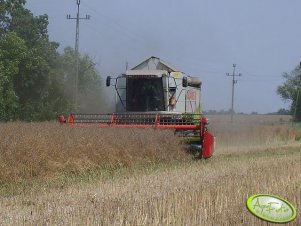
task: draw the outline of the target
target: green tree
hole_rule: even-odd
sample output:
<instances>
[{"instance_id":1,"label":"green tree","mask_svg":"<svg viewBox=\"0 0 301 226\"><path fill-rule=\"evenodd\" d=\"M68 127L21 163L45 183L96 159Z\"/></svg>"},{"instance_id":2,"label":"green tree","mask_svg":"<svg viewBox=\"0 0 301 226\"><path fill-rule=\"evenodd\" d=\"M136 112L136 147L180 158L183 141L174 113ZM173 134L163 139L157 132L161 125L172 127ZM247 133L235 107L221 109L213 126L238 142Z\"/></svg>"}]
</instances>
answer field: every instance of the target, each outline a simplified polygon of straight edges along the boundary
<instances>
[{"instance_id":1,"label":"green tree","mask_svg":"<svg viewBox=\"0 0 301 226\"><path fill-rule=\"evenodd\" d=\"M24 8L25 1L18 1L18 5L9 10L12 19L10 23L9 30L15 31L25 42L30 51L27 58L20 64L20 72L15 78L14 82L17 94L20 98L20 119L27 120L47 120L55 117L56 111L56 100L51 99L51 91L53 91L53 86L54 82L52 70L56 67L59 54L57 52L58 44L54 42L49 41L47 28L48 24L48 19L47 15L38 16L34 16L29 10Z\"/></svg>"},{"instance_id":2,"label":"green tree","mask_svg":"<svg viewBox=\"0 0 301 226\"><path fill-rule=\"evenodd\" d=\"M14 76L17 76L19 72L19 66L22 61L26 58L28 51L24 41L15 34L17 33L8 33L1 36L0 39L0 120L6 121L10 119L16 119L18 116L19 103L19 99L15 91L13 82Z\"/></svg>"},{"instance_id":3,"label":"green tree","mask_svg":"<svg viewBox=\"0 0 301 226\"><path fill-rule=\"evenodd\" d=\"M283 108L280 108L277 112L278 115L291 115L291 111Z\"/></svg>"},{"instance_id":4,"label":"green tree","mask_svg":"<svg viewBox=\"0 0 301 226\"><path fill-rule=\"evenodd\" d=\"M104 100L102 90L102 86L101 77L95 66L96 66L92 59L87 55L81 56L79 53L79 75L78 86L79 102L77 107L80 112L98 112L102 109L104 104ZM76 54L74 49L70 47L66 47L60 57L60 69L59 67L60 80L63 81L64 90L64 96L68 101L68 107L72 106L72 99L74 92L74 80L76 72Z\"/></svg>"},{"instance_id":5,"label":"green tree","mask_svg":"<svg viewBox=\"0 0 301 226\"><path fill-rule=\"evenodd\" d=\"M10 30L10 26L12 22L14 13L20 11L24 10L25 0L0 0L0 22L1 20L0 27L0 35L2 35L8 33Z\"/></svg>"},{"instance_id":6,"label":"green tree","mask_svg":"<svg viewBox=\"0 0 301 226\"><path fill-rule=\"evenodd\" d=\"M48 33L47 29L48 25L48 15L34 16L25 6L26 0L0 0L0 97L0 120L9 120L18 119L30 121L47 120L54 119L57 114L68 113L72 108L72 94L74 90L73 82L75 73L76 59L75 51L71 48L66 48L63 54L59 54L57 50L59 43L49 41ZM101 80L93 62L87 55L79 56L80 69L79 74L79 108L82 112L91 109L99 110L101 101Z\"/></svg>"},{"instance_id":7,"label":"green tree","mask_svg":"<svg viewBox=\"0 0 301 226\"><path fill-rule=\"evenodd\" d=\"M301 67L297 66L296 68L289 73L284 73L283 76L284 80L285 78L285 82L277 88L277 92L285 102L290 101L291 103L290 111L294 114L295 114L295 119L293 120L300 121L301 119Z\"/></svg>"},{"instance_id":8,"label":"green tree","mask_svg":"<svg viewBox=\"0 0 301 226\"><path fill-rule=\"evenodd\" d=\"M26 56L18 64L18 69L17 73L12 74L13 80L13 89L19 103L18 110L18 118L24 120L44 120L53 118L55 114L55 101L51 99L50 91L53 87L50 86L54 83L52 76L52 71L56 66L59 54L57 53L58 44L50 41L49 42L47 28L48 24L48 19L47 15L35 16L29 10L24 7L26 0L0 0L0 17L2 21L0 24L0 36L6 35L10 32L15 32L18 37L23 40L24 43L28 50Z\"/></svg>"}]
</instances>

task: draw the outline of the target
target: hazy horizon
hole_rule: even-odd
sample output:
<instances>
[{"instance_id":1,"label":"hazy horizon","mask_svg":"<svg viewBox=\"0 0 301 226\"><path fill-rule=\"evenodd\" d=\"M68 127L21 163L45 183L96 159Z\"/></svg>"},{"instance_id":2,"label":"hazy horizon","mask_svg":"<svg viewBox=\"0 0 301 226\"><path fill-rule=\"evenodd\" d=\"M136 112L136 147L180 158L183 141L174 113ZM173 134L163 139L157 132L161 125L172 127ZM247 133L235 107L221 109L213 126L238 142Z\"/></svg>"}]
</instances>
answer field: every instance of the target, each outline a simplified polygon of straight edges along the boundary
<instances>
[{"instance_id":1,"label":"hazy horizon","mask_svg":"<svg viewBox=\"0 0 301 226\"><path fill-rule=\"evenodd\" d=\"M225 75L233 72L232 64L236 64L236 73L242 73L242 77L235 77L239 80L235 87L235 111L247 113L255 112L262 113L276 112L281 108L288 108L289 104L283 102L276 92L277 87L283 83L282 73L291 71L301 62L301 53L298 48L301 44L301 31L298 27L300 21L298 11L301 7L301 1L293 0L288 2L279 0L255 0L248 2L236 0L222 1L213 0L163 1L155 0L146 2L134 0L125 2L121 0L111 1L81 0L81 16L92 15L89 21L81 20L80 25L80 52L88 54L95 61L102 76L117 75L124 72L126 62L132 67L151 56L157 56L186 73L193 76L199 76L203 80L202 93L203 110L228 110L231 106L231 94L232 78ZM49 18L49 29L50 40L60 42L60 50L67 46L74 46L75 38L75 20L66 20L66 15L76 16L76 1L40 0L27 0L27 6L35 15L48 14Z\"/></svg>"}]
</instances>

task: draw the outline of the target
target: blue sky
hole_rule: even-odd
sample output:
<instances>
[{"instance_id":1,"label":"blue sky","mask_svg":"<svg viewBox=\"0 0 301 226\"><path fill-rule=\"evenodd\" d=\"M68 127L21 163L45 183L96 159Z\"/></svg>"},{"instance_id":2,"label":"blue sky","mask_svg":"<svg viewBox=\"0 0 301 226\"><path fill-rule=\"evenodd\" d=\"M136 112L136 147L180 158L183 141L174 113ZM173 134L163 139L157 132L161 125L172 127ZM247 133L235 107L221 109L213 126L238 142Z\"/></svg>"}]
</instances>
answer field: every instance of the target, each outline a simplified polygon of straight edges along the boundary
<instances>
[{"instance_id":1,"label":"blue sky","mask_svg":"<svg viewBox=\"0 0 301 226\"><path fill-rule=\"evenodd\" d=\"M91 19L87 21L82 20L80 24L80 52L89 54L96 64L103 77L110 75L117 75L124 72L126 61L130 66L134 66L150 56L156 56L161 58L188 74L201 77L203 81L202 96L204 110L228 110L231 105L231 78L226 76L226 72L232 74L232 66L235 62L237 73L242 73L235 88L235 111L249 113L255 111L261 113L273 112L281 108L288 108L288 103L284 103L276 93L277 86L283 83L282 73L291 71L301 60L301 34L299 13L301 6L301 1L297 0L286 1L282 0L188 0L184 1L174 0L154 0L150 1L142 0L114 0L110 1L98 0L81 0L81 16L91 15ZM75 38L75 21L66 19L67 14L76 15L76 0L27 0L27 6L35 15L48 14L50 39L61 44L60 50L67 46L74 46Z\"/></svg>"}]
</instances>

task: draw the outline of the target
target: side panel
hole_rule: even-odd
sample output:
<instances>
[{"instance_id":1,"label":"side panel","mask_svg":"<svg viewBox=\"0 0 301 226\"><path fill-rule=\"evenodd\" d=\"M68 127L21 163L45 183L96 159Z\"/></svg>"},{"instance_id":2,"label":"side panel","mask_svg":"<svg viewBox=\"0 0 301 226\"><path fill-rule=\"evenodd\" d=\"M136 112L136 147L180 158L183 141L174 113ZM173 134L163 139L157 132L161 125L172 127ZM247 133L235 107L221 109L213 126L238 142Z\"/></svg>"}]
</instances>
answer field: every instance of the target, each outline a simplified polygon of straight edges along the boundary
<instances>
[{"instance_id":1,"label":"side panel","mask_svg":"<svg viewBox=\"0 0 301 226\"><path fill-rule=\"evenodd\" d=\"M116 108L115 111L119 113L124 112L126 112L126 79L125 77L121 77L117 79L116 83L115 100L115 104ZM120 95L120 99L119 97Z\"/></svg>"},{"instance_id":2,"label":"side panel","mask_svg":"<svg viewBox=\"0 0 301 226\"><path fill-rule=\"evenodd\" d=\"M164 94L164 99L165 111L169 111L169 95L170 97L169 92L169 77L165 75L165 76L162 77L163 90Z\"/></svg>"},{"instance_id":3,"label":"side panel","mask_svg":"<svg viewBox=\"0 0 301 226\"><path fill-rule=\"evenodd\" d=\"M172 112L177 112L184 113L185 111L185 89L182 85L183 73L179 72L172 72L171 74L170 72L169 83L169 94L170 98L172 96L175 98L176 102L175 106L174 107L169 105L169 111Z\"/></svg>"},{"instance_id":4,"label":"side panel","mask_svg":"<svg viewBox=\"0 0 301 226\"><path fill-rule=\"evenodd\" d=\"M200 95L200 89L198 88L191 87L187 87L186 90L186 112L193 113L201 113Z\"/></svg>"},{"instance_id":5,"label":"side panel","mask_svg":"<svg viewBox=\"0 0 301 226\"><path fill-rule=\"evenodd\" d=\"M215 147L215 137L209 132L207 131L204 133L203 142L202 155L204 159L210 158L213 154Z\"/></svg>"},{"instance_id":6,"label":"side panel","mask_svg":"<svg viewBox=\"0 0 301 226\"><path fill-rule=\"evenodd\" d=\"M174 111L182 113L194 113L198 114L201 113L201 88L199 87L194 86L183 87L182 83L182 79L186 75L181 72L171 72L170 75L168 85L169 83L169 92L171 97L171 93L174 93L176 98L176 104L174 108L169 105L168 111ZM189 77L190 79L194 79L196 77ZM198 78L197 81L199 80Z\"/></svg>"}]
</instances>

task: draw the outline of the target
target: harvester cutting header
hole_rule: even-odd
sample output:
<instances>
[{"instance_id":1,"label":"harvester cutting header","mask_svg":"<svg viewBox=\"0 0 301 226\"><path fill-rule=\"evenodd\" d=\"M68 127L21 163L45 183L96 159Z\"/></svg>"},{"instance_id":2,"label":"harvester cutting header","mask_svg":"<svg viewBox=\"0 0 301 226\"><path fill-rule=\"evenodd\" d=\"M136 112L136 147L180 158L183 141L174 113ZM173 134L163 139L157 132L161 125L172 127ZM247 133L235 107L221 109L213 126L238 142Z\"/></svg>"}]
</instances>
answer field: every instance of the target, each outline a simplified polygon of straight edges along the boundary
<instances>
[{"instance_id":1,"label":"harvester cutting header","mask_svg":"<svg viewBox=\"0 0 301 226\"><path fill-rule=\"evenodd\" d=\"M201 113L201 80L197 77L189 76L167 64L167 63L156 57L151 57L125 73L115 77L108 76L106 80L106 86L114 86L115 90L115 113L109 114L85 114L73 113L68 116L67 121L63 116L59 116L59 121L74 126L91 126L106 127L110 126L119 127L129 127L146 128L150 127L160 129L174 129L177 134L186 138L193 150L198 150L199 157L208 158L212 156L214 149L214 137L207 129L207 119Z\"/></svg>"}]
</instances>

